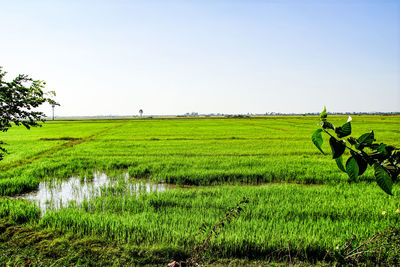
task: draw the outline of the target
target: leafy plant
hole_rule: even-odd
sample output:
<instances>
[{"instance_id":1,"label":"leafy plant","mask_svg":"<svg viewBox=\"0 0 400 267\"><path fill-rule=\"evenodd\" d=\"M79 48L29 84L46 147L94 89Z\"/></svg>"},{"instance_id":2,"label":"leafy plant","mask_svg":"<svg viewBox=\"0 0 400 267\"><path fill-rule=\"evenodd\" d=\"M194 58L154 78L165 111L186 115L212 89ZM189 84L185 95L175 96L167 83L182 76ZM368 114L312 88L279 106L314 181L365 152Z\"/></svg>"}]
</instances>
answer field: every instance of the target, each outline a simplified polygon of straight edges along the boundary
<instances>
[{"instance_id":1,"label":"leafy plant","mask_svg":"<svg viewBox=\"0 0 400 267\"><path fill-rule=\"evenodd\" d=\"M4 72L0 65L0 132L6 132L11 127L13 122L17 126L22 125L27 128L39 126L38 122L44 121L45 115L43 112L35 111L33 110L46 102L52 105L60 105L50 98L55 96L55 91L46 92L43 91L46 83L40 80L34 80L27 75L19 75L10 82L6 82L4 78L7 72ZM8 151L2 146L6 144L0 140L0 160L2 160L4 154Z\"/></svg>"},{"instance_id":2,"label":"leafy plant","mask_svg":"<svg viewBox=\"0 0 400 267\"><path fill-rule=\"evenodd\" d=\"M332 157L336 162L339 169L347 173L350 181L358 182L358 177L364 173L369 165L374 168L376 181L382 190L392 196L392 185L397 179L400 173L400 150L394 146L376 142L373 130L360 136L358 139L351 136L352 129L351 124L352 118L350 117L342 126L336 127L331 123L327 121L328 113L327 115L326 106L320 115L320 128L315 131L312 136L312 142L324 155L325 153L322 149L323 140L322 136L322 132L326 133L330 137L329 142L332 152ZM344 166L342 156L347 148L351 153ZM347 140L343 139L347 136Z\"/></svg>"}]
</instances>

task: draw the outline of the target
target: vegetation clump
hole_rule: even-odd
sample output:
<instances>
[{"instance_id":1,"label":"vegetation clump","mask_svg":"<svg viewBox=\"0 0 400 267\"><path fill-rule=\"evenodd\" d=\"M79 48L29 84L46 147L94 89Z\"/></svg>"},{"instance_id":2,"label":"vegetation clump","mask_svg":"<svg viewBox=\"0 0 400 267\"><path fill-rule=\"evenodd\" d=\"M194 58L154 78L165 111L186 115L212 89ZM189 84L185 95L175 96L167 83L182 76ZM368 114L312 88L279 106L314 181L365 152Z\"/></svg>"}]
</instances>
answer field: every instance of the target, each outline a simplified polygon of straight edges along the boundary
<instances>
[{"instance_id":1,"label":"vegetation clump","mask_svg":"<svg viewBox=\"0 0 400 267\"><path fill-rule=\"evenodd\" d=\"M339 265L353 266L357 266L361 264L365 264L377 266L399 266L400 262L400 227L391 226L374 235L365 241L357 242L357 239L355 235L341 246L337 246L334 251L330 251L327 255L331 256Z\"/></svg>"},{"instance_id":2,"label":"vegetation clump","mask_svg":"<svg viewBox=\"0 0 400 267\"><path fill-rule=\"evenodd\" d=\"M400 173L400 150L394 146L383 143L376 143L373 130L367 133L362 134L359 138L350 137L352 131L351 126L351 116L348 121L340 127L336 127L331 123L327 121L327 112L325 107L323 111L320 115L320 124L321 128L316 130L312 136L312 140L316 147L324 154L325 154L321 147L323 140L321 132L323 132L330 136L329 142L332 152L332 157L336 162L339 169L348 174L350 181L354 182L358 181L358 177L366 171L368 165L373 166L377 183L383 191L392 196L392 185L397 179ZM347 160L344 167L343 160L342 156L347 148L350 152L350 156ZM351 145L348 146L344 137L347 137L347 142ZM334 135L329 131L334 131Z\"/></svg>"},{"instance_id":3,"label":"vegetation clump","mask_svg":"<svg viewBox=\"0 0 400 267\"><path fill-rule=\"evenodd\" d=\"M5 132L11 127L13 123L18 126L22 125L27 128L39 126L38 122L42 122L46 119L44 112L34 111L34 109L47 102L52 105L59 105L50 97L55 96L55 91L45 92L43 91L46 83L40 80L34 80L27 75L20 74L10 82L5 81L4 78L6 74L0 66L0 131ZM0 160L2 160L7 151L4 147L5 143L0 140Z\"/></svg>"}]
</instances>

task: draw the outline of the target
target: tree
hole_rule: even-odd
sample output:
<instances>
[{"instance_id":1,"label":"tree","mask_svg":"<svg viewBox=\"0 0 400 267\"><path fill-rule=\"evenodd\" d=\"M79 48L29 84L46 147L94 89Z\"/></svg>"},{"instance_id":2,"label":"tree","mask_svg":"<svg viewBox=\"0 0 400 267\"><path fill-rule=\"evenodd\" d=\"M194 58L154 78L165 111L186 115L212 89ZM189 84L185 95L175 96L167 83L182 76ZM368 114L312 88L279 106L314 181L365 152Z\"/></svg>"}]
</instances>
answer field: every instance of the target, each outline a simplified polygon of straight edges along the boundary
<instances>
[{"instance_id":1,"label":"tree","mask_svg":"<svg viewBox=\"0 0 400 267\"><path fill-rule=\"evenodd\" d=\"M374 168L376 181L379 187L388 194L392 196L392 188L393 182L397 182L397 178L400 174L400 149L393 146L382 143L376 143L373 130L356 138L350 136L352 131L351 126L351 116L341 127L336 127L331 123L327 121L327 113L325 107L323 111L320 115L320 128L315 131L312 136L312 140L316 147L324 154L322 147L323 142L322 131L330 137L329 142L332 152L332 157L336 162L339 169L347 173L350 181L354 182L358 181L358 177L363 174L369 165ZM344 166L342 156L347 149L351 153ZM343 138L347 136L347 141Z\"/></svg>"},{"instance_id":2,"label":"tree","mask_svg":"<svg viewBox=\"0 0 400 267\"><path fill-rule=\"evenodd\" d=\"M33 110L46 102L52 105L60 105L51 98L55 96L55 91L44 92L45 82L41 80L34 80L27 75L21 74L9 82L5 81L4 78L7 73L2 70L0 66L0 131L7 132L10 127L12 127L13 123L18 126L22 125L28 129L31 127L41 126L39 122L45 122L45 113ZM0 160L2 160L7 151L3 146L5 143L0 140Z\"/></svg>"},{"instance_id":3,"label":"tree","mask_svg":"<svg viewBox=\"0 0 400 267\"><path fill-rule=\"evenodd\" d=\"M143 110L141 108L139 111L139 112L141 118L143 114Z\"/></svg>"}]
</instances>

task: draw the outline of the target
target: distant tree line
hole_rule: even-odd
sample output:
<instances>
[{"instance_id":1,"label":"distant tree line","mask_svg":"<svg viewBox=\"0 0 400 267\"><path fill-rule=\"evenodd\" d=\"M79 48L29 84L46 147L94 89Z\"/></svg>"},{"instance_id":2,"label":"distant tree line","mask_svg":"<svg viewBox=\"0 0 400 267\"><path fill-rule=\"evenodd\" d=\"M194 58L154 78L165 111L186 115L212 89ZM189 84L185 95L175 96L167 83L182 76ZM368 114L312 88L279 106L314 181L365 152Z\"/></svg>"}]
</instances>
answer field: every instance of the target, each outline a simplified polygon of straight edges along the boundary
<instances>
[{"instance_id":1,"label":"distant tree line","mask_svg":"<svg viewBox=\"0 0 400 267\"><path fill-rule=\"evenodd\" d=\"M317 112L301 113L289 113L271 112L267 112L263 114L252 113L242 114L232 114L216 113L200 114L196 112L189 112L182 115L177 115L177 117L199 117L197 116L206 117L213 117L218 116L216 117L239 118L248 118L252 116L318 116L321 114ZM329 112L329 115L348 115L346 116L352 115L354 116L359 115L400 115L400 112Z\"/></svg>"}]
</instances>

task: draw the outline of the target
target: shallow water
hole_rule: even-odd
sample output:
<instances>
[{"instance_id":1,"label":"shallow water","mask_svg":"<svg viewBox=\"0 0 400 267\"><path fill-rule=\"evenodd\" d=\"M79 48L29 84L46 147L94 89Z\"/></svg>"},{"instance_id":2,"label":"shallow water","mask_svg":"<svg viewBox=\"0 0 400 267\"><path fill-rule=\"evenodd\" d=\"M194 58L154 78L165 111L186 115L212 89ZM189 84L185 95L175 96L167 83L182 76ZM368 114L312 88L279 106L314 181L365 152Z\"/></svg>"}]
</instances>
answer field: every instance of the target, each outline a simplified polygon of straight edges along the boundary
<instances>
[{"instance_id":1,"label":"shallow water","mask_svg":"<svg viewBox=\"0 0 400 267\"><path fill-rule=\"evenodd\" d=\"M38 190L18 196L20 198L35 202L40 208L43 214L48 210L58 209L72 205L79 205L82 201L90 199L97 196L101 196L107 190L115 188L112 193L121 195L130 194L136 194L147 193L155 191L160 192L167 190L168 186L165 184L158 184L150 182L130 182L128 173L124 177L112 178L103 173L95 172L93 179L82 179L79 177L72 177L67 180L60 181L56 179L49 181L44 181L39 184Z\"/></svg>"}]
</instances>

